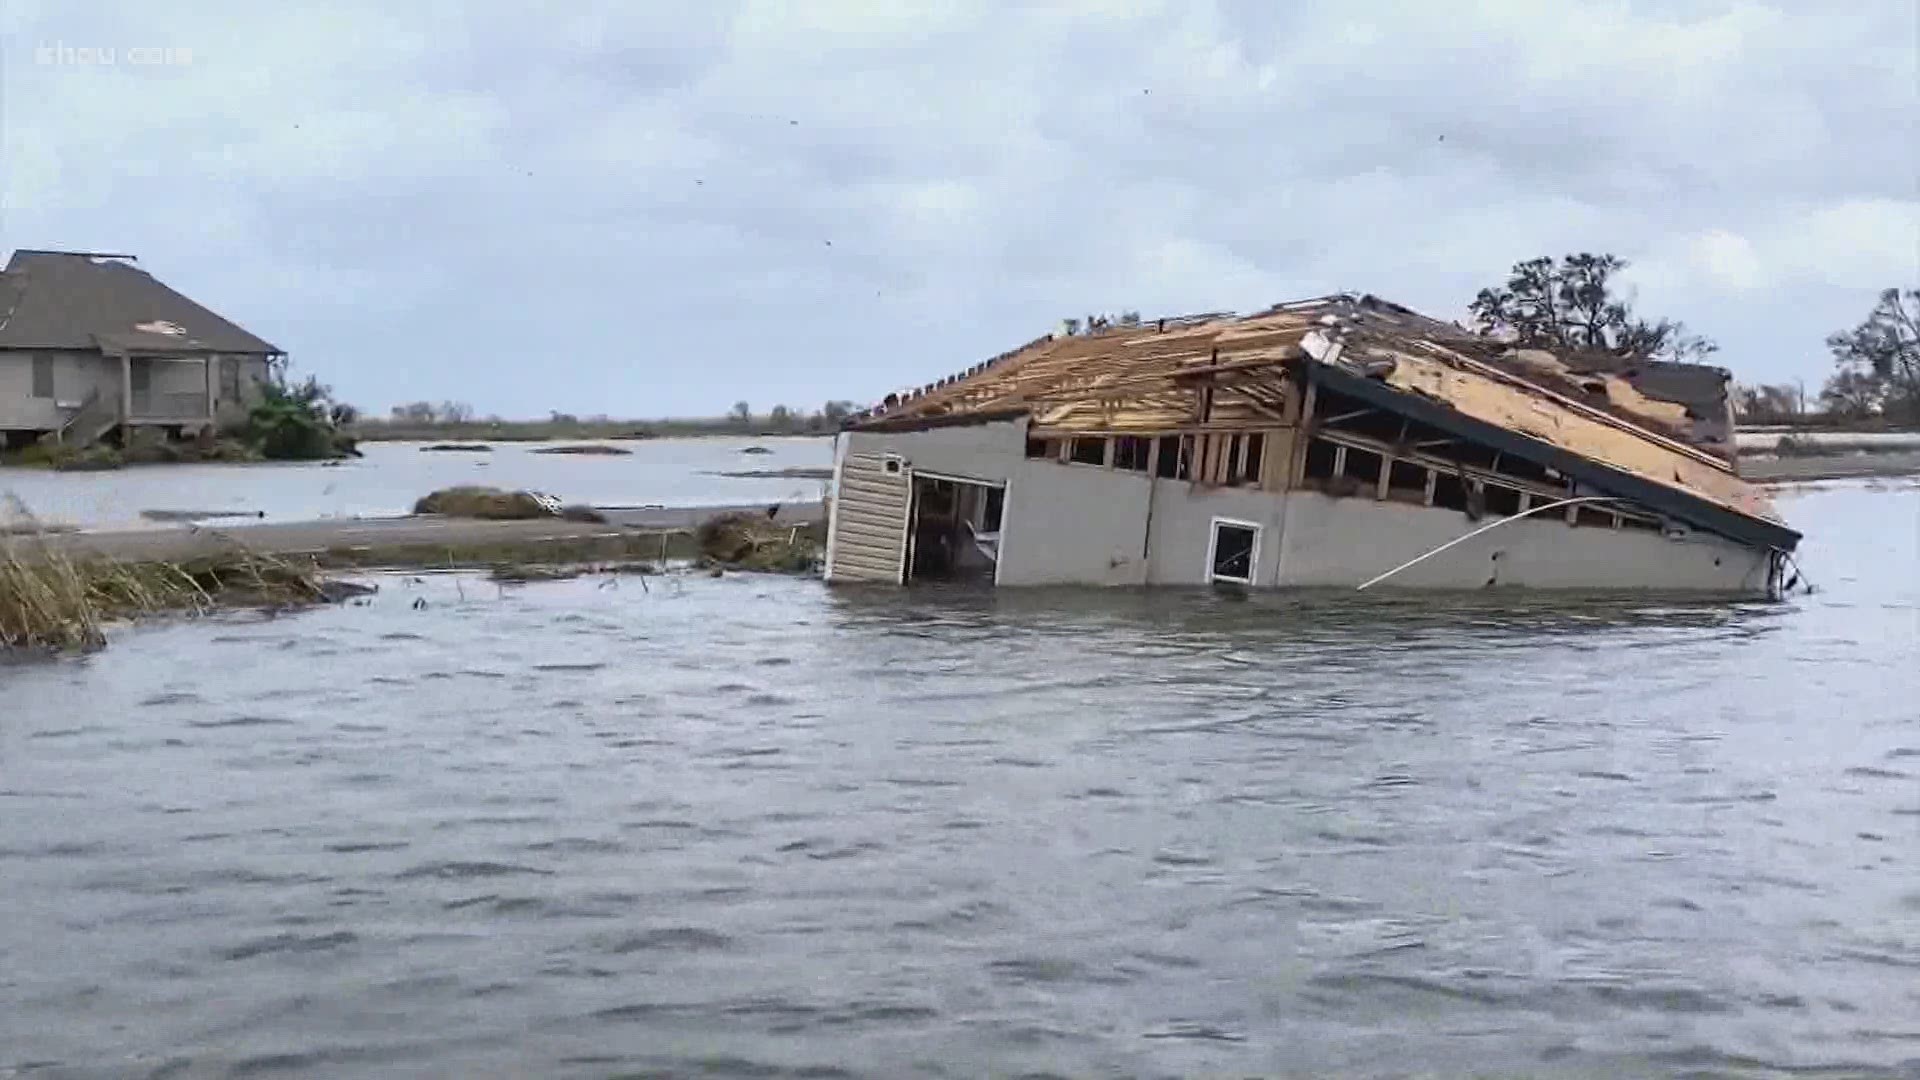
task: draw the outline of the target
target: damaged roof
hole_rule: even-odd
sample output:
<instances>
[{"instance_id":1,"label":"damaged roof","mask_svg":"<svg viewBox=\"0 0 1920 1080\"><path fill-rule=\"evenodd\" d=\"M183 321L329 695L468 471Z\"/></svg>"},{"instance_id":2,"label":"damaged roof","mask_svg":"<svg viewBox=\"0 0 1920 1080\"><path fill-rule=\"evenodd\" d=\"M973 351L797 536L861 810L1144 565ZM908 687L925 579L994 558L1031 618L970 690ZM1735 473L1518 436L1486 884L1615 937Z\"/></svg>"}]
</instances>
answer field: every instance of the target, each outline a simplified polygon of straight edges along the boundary
<instances>
[{"instance_id":1,"label":"damaged roof","mask_svg":"<svg viewBox=\"0 0 1920 1080\"><path fill-rule=\"evenodd\" d=\"M1534 444L1598 464L1608 477L1634 477L1767 526L1764 531L1789 546L1798 536L1781 525L1764 493L1741 479L1731 468L1731 422L1725 408L1729 374L1720 368L1633 362L1616 357L1565 356L1513 346L1370 296L1339 295L1279 305L1248 316L1215 315L1159 320L1037 340L958 375L900 397L849 424L852 429L901 428L1024 412L1035 427L1092 433L1232 427L1287 421L1285 371L1314 369L1355 378L1394 396L1383 407L1407 409L1418 403L1429 420L1451 420L1521 436ZM1197 423L1202 386L1212 395L1207 424Z\"/></svg>"},{"instance_id":2,"label":"damaged roof","mask_svg":"<svg viewBox=\"0 0 1920 1080\"><path fill-rule=\"evenodd\" d=\"M150 349L278 355L282 350L181 294L127 261L127 256L16 249L0 276L0 348L95 349L102 341L123 342Z\"/></svg>"}]
</instances>

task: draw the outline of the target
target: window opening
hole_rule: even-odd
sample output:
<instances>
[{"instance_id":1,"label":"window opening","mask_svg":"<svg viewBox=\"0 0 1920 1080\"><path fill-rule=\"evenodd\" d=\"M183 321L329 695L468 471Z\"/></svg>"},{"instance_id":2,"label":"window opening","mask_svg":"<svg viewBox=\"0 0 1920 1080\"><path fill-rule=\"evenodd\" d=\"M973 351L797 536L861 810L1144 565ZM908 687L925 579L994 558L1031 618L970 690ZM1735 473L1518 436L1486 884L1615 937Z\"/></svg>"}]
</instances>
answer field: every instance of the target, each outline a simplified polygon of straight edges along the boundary
<instances>
[{"instance_id":1,"label":"window opening","mask_svg":"<svg viewBox=\"0 0 1920 1080\"><path fill-rule=\"evenodd\" d=\"M1252 582L1257 549L1258 527L1225 521L1215 521L1214 526L1209 579L1246 585Z\"/></svg>"}]
</instances>

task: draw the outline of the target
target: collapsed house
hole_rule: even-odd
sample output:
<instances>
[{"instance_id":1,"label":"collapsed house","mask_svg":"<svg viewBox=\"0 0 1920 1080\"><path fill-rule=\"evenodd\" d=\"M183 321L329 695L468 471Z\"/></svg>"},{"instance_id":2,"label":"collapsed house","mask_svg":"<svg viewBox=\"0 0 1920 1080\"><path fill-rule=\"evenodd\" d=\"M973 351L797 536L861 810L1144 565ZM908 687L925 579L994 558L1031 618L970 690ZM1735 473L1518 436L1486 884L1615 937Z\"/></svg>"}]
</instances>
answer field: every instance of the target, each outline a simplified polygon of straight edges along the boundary
<instances>
[{"instance_id":1,"label":"collapsed house","mask_svg":"<svg viewBox=\"0 0 1920 1080\"><path fill-rule=\"evenodd\" d=\"M849 420L837 439L825 575L830 582L989 581L997 585L1160 585L1482 587L1691 590L1776 595L1799 535L1775 515L1764 493L1738 476L1724 370L1522 350L1374 298L1343 295L1276 306L1250 316L1200 315L1053 334Z\"/></svg>"}]
</instances>

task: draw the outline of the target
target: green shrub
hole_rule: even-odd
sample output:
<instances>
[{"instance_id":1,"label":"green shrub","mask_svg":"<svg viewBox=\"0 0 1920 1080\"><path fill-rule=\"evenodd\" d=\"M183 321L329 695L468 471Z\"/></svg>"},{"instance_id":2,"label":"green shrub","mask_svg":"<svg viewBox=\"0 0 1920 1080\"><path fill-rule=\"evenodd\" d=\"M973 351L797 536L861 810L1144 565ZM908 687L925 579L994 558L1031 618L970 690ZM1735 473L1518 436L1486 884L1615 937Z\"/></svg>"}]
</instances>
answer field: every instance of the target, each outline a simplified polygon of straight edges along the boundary
<instances>
[{"instance_id":1,"label":"green shrub","mask_svg":"<svg viewBox=\"0 0 1920 1080\"><path fill-rule=\"evenodd\" d=\"M262 400L250 410L246 426L245 439L269 460L326 460L344 455L337 446L333 405L328 388L310 377L303 383L292 385L274 380L261 385Z\"/></svg>"}]
</instances>

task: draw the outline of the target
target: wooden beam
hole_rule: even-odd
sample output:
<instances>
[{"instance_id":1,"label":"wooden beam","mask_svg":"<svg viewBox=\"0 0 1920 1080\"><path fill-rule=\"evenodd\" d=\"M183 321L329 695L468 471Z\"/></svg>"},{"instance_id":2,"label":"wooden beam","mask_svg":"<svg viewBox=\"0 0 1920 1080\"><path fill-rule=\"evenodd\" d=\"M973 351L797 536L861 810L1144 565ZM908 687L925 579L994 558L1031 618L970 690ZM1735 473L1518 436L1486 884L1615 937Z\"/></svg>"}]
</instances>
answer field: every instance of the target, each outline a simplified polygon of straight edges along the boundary
<instances>
[{"instance_id":1,"label":"wooden beam","mask_svg":"<svg viewBox=\"0 0 1920 1080\"><path fill-rule=\"evenodd\" d=\"M1325 426L1331 426L1379 411L1370 407L1351 411L1328 418L1323 422Z\"/></svg>"},{"instance_id":2,"label":"wooden beam","mask_svg":"<svg viewBox=\"0 0 1920 1080\"><path fill-rule=\"evenodd\" d=\"M1283 491L1292 473L1292 459L1296 443L1293 428L1280 428L1265 433L1263 451L1262 472L1258 482L1261 489L1272 492Z\"/></svg>"},{"instance_id":3,"label":"wooden beam","mask_svg":"<svg viewBox=\"0 0 1920 1080\"><path fill-rule=\"evenodd\" d=\"M1301 399L1299 422L1295 430L1291 460L1291 467L1286 485L1290 490L1302 487L1308 453L1307 448L1312 435L1319 383L1309 368L1306 378L1306 387Z\"/></svg>"}]
</instances>

